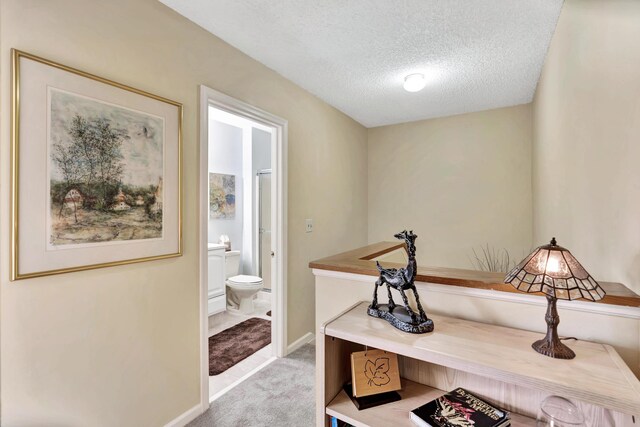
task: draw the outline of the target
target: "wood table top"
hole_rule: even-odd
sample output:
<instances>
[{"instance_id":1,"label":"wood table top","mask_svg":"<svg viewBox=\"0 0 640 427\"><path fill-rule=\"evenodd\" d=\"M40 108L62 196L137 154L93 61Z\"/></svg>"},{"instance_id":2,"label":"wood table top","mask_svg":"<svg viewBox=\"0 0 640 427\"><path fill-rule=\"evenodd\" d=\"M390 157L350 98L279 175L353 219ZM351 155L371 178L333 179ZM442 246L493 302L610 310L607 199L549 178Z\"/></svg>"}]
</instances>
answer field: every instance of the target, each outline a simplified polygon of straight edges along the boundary
<instances>
[{"instance_id":1,"label":"wood table top","mask_svg":"<svg viewBox=\"0 0 640 427\"><path fill-rule=\"evenodd\" d=\"M425 267L419 266L415 281L471 288L490 290L513 293L522 293L510 285L503 282L506 273L500 273L452 268L440 267ZM378 271L375 264L375 258L404 248L404 243L394 242L379 242L370 245L310 262L309 267L315 269L334 271L374 276L378 276ZM640 307L640 296L621 283L598 281L606 293L606 297L594 303L623 306ZM385 267L394 267L399 268L406 266L397 263L385 262ZM533 295L544 296L541 292Z\"/></svg>"}]
</instances>

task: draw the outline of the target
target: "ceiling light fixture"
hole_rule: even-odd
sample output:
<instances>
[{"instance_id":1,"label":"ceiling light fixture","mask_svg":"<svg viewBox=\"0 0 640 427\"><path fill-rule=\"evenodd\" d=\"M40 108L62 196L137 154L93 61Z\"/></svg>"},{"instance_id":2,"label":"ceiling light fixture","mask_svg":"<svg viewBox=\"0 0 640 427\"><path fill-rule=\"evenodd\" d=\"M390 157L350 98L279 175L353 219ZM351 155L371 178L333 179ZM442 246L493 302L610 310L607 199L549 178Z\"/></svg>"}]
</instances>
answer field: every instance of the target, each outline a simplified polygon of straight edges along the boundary
<instances>
[{"instance_id":1,"label":"ceiling light fixture","mask_svg":"<svg viewBox=\"0 0 640 427\"><path fill-rule=\"evenodd\" d=\"M426 83L424 74L418 73L406 75L403 86L406 91L411 92L416 92L421 90L425 87Z\"/></svg>"}]
</instances>

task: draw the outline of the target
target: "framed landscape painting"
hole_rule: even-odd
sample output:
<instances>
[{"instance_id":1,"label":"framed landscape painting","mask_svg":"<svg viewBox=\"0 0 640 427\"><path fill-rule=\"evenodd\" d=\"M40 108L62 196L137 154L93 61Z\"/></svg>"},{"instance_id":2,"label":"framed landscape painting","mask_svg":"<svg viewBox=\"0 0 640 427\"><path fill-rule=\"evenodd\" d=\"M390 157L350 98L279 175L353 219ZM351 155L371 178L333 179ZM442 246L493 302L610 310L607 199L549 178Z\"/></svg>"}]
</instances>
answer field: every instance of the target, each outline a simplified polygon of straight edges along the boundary
<instances>
[{"instance_id":1,"label":"framed landscape painting","mask_svg":"<svg viewBox=\"0 0 640 427\"><path fill-rule=\"evenodd\" d=\"M13 50L12 196L12 280L181 256L181 138L182 104L172 101L19 51Z\"/></svg>"}]
</instances>

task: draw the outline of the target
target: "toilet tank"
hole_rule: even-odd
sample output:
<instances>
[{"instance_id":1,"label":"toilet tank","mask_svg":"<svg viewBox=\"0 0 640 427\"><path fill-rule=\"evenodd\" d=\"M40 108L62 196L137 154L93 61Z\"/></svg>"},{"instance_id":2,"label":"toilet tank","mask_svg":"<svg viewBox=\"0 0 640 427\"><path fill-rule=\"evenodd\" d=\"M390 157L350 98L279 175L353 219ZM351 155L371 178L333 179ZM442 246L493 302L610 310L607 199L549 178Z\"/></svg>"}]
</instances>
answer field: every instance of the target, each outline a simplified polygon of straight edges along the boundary
<instances>
[{"instance_id":1,"label":"toilet tank","mask_svg":"<svg viewBox=\"0 0 640 427\"><path fill-rule=\"evenodd\" d=\"M239 275L240 261L240 250L233 250L225 252L225 279L230 277Z\"/></svg>"}]
</instances>

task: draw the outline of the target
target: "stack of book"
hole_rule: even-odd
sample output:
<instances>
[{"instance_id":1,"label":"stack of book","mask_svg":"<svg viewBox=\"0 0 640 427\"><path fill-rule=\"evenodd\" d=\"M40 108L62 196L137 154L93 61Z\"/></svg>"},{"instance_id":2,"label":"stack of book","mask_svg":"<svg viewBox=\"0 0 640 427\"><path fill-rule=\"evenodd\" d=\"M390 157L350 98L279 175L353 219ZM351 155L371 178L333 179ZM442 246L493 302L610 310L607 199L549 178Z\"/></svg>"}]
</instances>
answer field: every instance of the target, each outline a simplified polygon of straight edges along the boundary
<instances>
[{"instance_id":1,"label":"stack of book","mask_svg":"<svg viewBox=\"0 0 640 427\"><path fill-rule=\"evenodd\" d=\"M353 427L352 425L345 422L334 417L331 417L331 422L330 426L333 427Z\"/></svg>"},{"instance_id":2,"label":"stack of book","mask_svg":"<svg viewBox=\"0 0 640 427\"><path fill-rule=\"evenodd\" d=\"M421 427L507 427L511 425L509 413L492 405L462 388L458 388L413 410L410 415L412 422Z\"/></svg>"}]
</instances>

